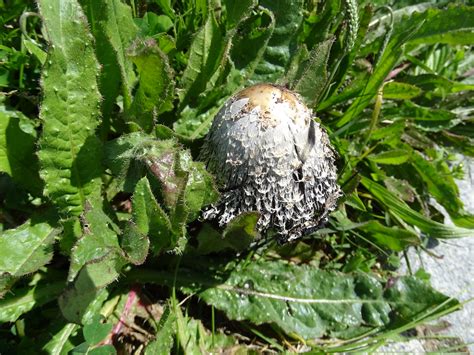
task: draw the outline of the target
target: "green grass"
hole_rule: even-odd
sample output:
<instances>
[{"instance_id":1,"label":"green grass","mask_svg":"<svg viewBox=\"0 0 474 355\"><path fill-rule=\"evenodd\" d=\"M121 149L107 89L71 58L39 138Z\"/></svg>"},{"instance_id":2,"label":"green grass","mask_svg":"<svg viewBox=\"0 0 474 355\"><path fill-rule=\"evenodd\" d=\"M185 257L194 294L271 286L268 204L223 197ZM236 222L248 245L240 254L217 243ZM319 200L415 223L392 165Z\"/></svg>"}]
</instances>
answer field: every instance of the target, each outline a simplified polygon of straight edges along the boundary
<instances>
[{"instance_id":1,"label":"green grass","mask_svg":"<svg viewBox=\"0 0 474 355\"><path fill-rule=\"evenodd\" d=\"M464 175L455 154L474 156L473 130L474 7L452 2L379 1L331 0L319 2L296 0L194 1L40 0L35 4L22 0L0 2L1 33L0 38L0 228L0 347L4 352L87 353L177 353L295 351L335 352L372 350L394 339L405 339L401 333L461 308L461 303L433 289L423 272L403 276L396 270L409 247L425 252L428 240L473 236L474 217L465 211L454 179ZM339 182L345 194L325 227L292 243L280 246L271 235L261 236L255 231L256 213L243 214L223 229L200 219L200 209L218 199L218 187L197 156L213 118L224 101L241 88L259 82L278 83L298 92L327 130L338 155ZM448 225L432 201L443 205L455 225Z\"/></svg>"}]
</instances>

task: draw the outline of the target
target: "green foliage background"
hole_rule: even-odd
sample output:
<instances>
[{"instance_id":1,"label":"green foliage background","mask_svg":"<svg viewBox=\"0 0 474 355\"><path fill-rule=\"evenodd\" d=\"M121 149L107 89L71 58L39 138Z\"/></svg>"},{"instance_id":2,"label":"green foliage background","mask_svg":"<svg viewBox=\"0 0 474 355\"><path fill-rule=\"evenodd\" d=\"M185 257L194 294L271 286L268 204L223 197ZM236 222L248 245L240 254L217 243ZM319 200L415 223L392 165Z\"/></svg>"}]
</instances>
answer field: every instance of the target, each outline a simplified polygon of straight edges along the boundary
<instances>
[{"instance_id":1,"label":"green foliage background","mask_svg":"<svg viewBox=\"0 0 474 355\"><path fill-rule=\"evenodd\" d=\"M460 308L459 302L434 290L423 272L402 276L396 270L408 246L424 252L431 240L473 236L474 217L465 211L454 179L464 174L454 155L473 156L474 7L458 2L438 1L433 3L339 0L314 1L292 0L201 0L191 1L157 0L40 0L35 4L20 0L0 1L2 29L0 79L0 229L0 349L23 352L72 353L112 354L116 351L154 353L250 352L308 349L331 352L374 349L405 330ZM195 159L213 118L224 101L237 90L260 81L282 84L299 93L328 131L339 156L339 181L345 193L326 227L291 244L282 246L255 231L258 213L244 213L222 230L199 219L201 209L218 199L218 188L203 164ZM442 205L455 225L448 225L434 202Z\"/></svg>"}]
</instances>

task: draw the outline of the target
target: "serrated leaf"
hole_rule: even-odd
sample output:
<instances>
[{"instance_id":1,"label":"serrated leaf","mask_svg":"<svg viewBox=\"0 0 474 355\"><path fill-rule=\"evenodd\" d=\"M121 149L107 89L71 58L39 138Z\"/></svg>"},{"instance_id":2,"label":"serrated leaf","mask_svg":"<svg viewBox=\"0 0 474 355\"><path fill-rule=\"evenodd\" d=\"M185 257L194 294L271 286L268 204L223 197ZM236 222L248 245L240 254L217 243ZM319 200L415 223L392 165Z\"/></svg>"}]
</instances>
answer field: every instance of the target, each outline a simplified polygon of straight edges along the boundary
<instances>
[{"instance_id":1,"label":"serrated leaf","mask_svg":"<svg viewBox=\"0 0 474 355\"><path fill-rule=\"evenodd\" d=\"M472 236L473 234L472 230L452 226L448 226L431 220L418 212L412 209L404 202L397 197L382 186L371 180L366 177L362 176L361 179L362 184L375 198L379 202L392 214L408 223L418 227L421 231L434 238L455 238Z\"/></svg>"},{"instance_id":2,"label":"serrated leaf","mask_svg":"<svg viewBox=\"0 0 474 355\"><path fill-rule=\"evenodd\" d=\"M379 164L398 165L402 164L409 160L412 154L412 150L402 149L394 149L392 150L386 151L376 154L369 155L367 158L371 161Z\"/></svg>"},{"instance_id":3,"label":"serrated leaf","mask_svg":"<svg viewBox=\"0 0 474 355\"><path fill-rule=\"evenodd\" d=\"M35 220L30 220L22 225L14 229L4 231L0 236L0 275L5 274L15 277L22 276L34 272L44 265L50 262L53 256L53 246L58 230L52 226L47 222Z\"/></svg>"},{"instance_id":4,"label":"serrated leaf","mask_svg":"<svg viewBox=\"0 0 474 355\"><path fill-rule=\"evenodd\" d=\"M64 288L64 282L53 282L55 283L40 282L37 286L31 287L17 288L14 293L9 293L2 299L0 299L0 323L10 322L14 322L22 315L30 311L34 308L55 300Z\"/></svg>"},{"instance_id":5,"label":"serrated leaf","mask_svg":"<svg viewBox=\"0 0 474 355\"><path fill-rule=\"evenodd\" d=\"M126 112L132 121L136 122L144 131L150 132L154 124L155 119L162 113L173 108L174 84L173 72L168 62L168 58L159 48L154 40L149 39L144 42L136 41L133 48L130 51L129 56L137 68L139 76L138 88L135 94L129 111Z\"/></svg>"},{"instance_id":6,"label":"serrated leaf","mask_svg":"<svg viewBox=\"0 0 474 355\"><path fill-rule=\"evenodd\" d=\"M93 205L87 202L86 210L81 217L82 227L82 236L74 246L71 252L71 260L68 277L68 281L72 282L83 266L89 263L98 260L111 253L121 255L121 250L119 246L117 233L113 228L113 223L110 218L106 215L100 207L96 207L97 202L93 202Z\"/></svg>"},{"instance_id":7,"label":"serrated leaf","mask_svg":"<svg viewBox=\"0 0 474 355\"><path fill-rule=\"evenodd\" d=\"M36 195L40 194L42 189L42 182L39 177L38 170L38 160L34 153L36 149L36 139L37 135L33 123L26 117L21 112L10 110L0 103L0 171L6 173L11 176L14 181L31 192Z\"/></svg>"},{"instance_id":8,"label":"serrated leaf","mask_svg":"<svg viewBox=\"0 0 474 355\"><path fill-rule=\"evenodd\" d=\"M93 33L98 44L96 49L98 58L105 69L102 74L101 79L101 84L106 102L103 106L107 114L116 98L117 93L117 85L121 81L123 99L125 108L129 108L132 100L132 91L134 84L135 77L131 60L127 56L127 50L132 43L137 37L138 33L138 29L134 22L131 9L128 5L119 0L107 0L103 1L85 0L80 1L86 9L87 14L93 26Z\"/></svg>"},{"instance_id":9,"label":"serrated leaf","mask_svg":"<svg viewBox=\"0 0 474 355\"><path fill-rule=\"evenodd\" d=\"M227 29L233 28L237 26L242 20L247 17L251 10L256 4L256 0L245 0L241 1L225 0L224 3L226 11L226 25Z\"/></svg>"},{"instance_id":10,"label":"serrated leaf","mask_svg":"<svg viewBox=\"0 0 474 355\"><path fill-rule=\"evenodd\" d=\"M188 63L184 71L179 84L181 91L179 95L182 107L194 97L205 90L207 82L217 68L223 49L223 37L218 26L213 12L209 11L205 24L199 31L193 39L189 52Z\"/></svg>"},{"instance_id":11,"label":"serrated leaf","mask_svg":"<svg viewBox=\"0 0 474 355\"><path fill-rule=\"evenodd\" d=\"M251 81L255 83L260 82L275 82L284 75L296 46L298 32L303 20L303 0L282 0L277 2L270 0L259 1L259 5L269 10L273 15L275 19L274 29L266 47L262 58L256 67L253 75Z\"/></svg>"},{"instance_id":12,"label":"serrated leaf","mask_svg":"<svg viewBox=\"0 0 474 355\"><path fill-rule=\"evenodd\" d=\"M128 260L132 263L136 265L140 265L145 262L147 256L149 251L150 243L148 236L141 233L132 220L125 227L121 241L121 246L126 255Z\"/></svg>"},{"instance_id":13,"label":"serrated leaf","mask_svg":"<svg viewBox=\"0 0 474 355\"><path fill-rule=\"evenodd\" d=\"M312 107L316 106L328 80L327 63L332 45L334 42L334 38L329 39L316 45L309 54L309 59L305 62L301 64L301 75L297 76L292 84L292 89L294 90L302 96L308 106Z\"/></svg>"},{"instance_id":14,"label":"serrated leaf","mask_svg":"<svg viewBox=\"0 0 474 355\"><path fill-rule=\"evenodd\" d=\"M121 191L132 193L138 181L142 178L145 173L145 168L139 159L142 153L140 151L140 147L147 146L154 138L150 136L146 136L137 132L128 135L124 135L114 140L108 142L105 146L105 164L111 171L117 181L117 183Z\"/></svg>"},{"instance_id":15,"label":"serrated leaf","mask_svg":"<svg viewBox=\"0 0 474 355\"><path fill-rule=\"evenodd\" d=\"M385 99L389 99L408 100L418 96L421 94L422 90L416 86L400 82L387 82L383 87L383 96Z\"/></svg>"},{"instance_id":16,"label":"serrated leaf","mask_svg":"<svg viewBox=\"0 0 474 355\"><path fill-rule=\"evenodd\" d=\"M167 247L174 247L177 241L178 237L173 233L173 229L170 220L168 216L157 202L151 190L148 179L144 176L138 183L135 190L132 201L132 220L134 225L134 229L142 235L147 236L150 241L150 247L153 253L157 254ZM128 236L130 239L132 236ZM132 232L133 230L128 231Z\"/></svg>"},{"instance_id":17,"label":"serrated leaf","mask_svg":"<svg viewBox=\"0 0 474 355\"><path fill-rule=\"evenodd\" d=\"M102 172L100 157L101 153L101 145L94 133L99 121L99 109L101 97L98 90L97 79L100 69L94 53L93 44L86 20L81 8L76 0L40 0L38 4L50 44L47 61L42 72L43 99L40 114L43 123L42 134L39 144L41 148L38 153L41 167L40 175L45 182L45 193L64 214L80 215L87 198L100 192L100 176Z\"/></svg>"}]
</instances>

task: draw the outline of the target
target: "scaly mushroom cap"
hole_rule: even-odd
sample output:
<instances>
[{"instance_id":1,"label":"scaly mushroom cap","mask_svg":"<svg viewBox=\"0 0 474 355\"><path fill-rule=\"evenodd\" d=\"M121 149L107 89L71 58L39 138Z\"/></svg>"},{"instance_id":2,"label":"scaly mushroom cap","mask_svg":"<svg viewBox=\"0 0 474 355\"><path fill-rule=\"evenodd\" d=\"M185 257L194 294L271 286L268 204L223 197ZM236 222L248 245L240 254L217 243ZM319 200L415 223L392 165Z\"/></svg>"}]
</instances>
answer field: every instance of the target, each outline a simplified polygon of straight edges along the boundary
<instances>
[{"instance_id":1,"label":"scaly mushroom cap","mask_svg":"<svg viewBox=\"0 0 474 355\"><path fill-rule=\"evenodd\" d=\"M222 193L220 201L203 212L204 219L217 219L220 225L224 225L242 212L257 211L261 214L257 227L262 233L273 227L284 241L295 239L318 226L335 207L337 199L341 193L336 181L337 177L333 151L326 133L312 118L312 113L302 101L298 95L283 87L270 84L259 84L240 91L227 101L216 116L201 151L200 159L206 163L207 167L216 177L218 185Z\"/></svg>"}]
</instances>

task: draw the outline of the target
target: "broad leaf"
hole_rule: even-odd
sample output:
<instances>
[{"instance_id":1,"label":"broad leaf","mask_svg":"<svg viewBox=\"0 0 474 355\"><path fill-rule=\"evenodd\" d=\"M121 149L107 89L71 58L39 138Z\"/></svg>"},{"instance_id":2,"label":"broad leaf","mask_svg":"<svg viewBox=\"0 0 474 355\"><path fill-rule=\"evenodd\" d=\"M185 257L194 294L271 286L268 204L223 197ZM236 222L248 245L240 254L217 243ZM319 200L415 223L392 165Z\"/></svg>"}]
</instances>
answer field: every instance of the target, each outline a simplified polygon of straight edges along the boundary
<instances>
[{"instance_id":1,"label":"broad leaf","mask_svg":"<svg viewBox=\"0 0 474 355\"><path fill-rule=\"evenodd\" d=\"M76 0L42 0L38 2L43 21L50 43L47 62L42 71L43 100L40 113L43 124L42 134L39 144L41 148L38 153L41 166L40 174L46 185L45 194L64 212L74 215L80 214L88 197L100 193L100 177L102 170L100 162L101 146L95 135L95 130L99 122L99 107L101 98L98 89L97 78L99 74L99 66L94 53L93 44L87 23L80 7Z\"/></svg>"},{"instance_id":2,"label":"broad leaf","mask_svg":"<svg viewBox=\"0 0 474 355\"><path fill-rule=\"evenodd\" d=\"M55 301L65 286L64 282L56 282L52 283L44 282L40 282L35 287L27 287L16 289L14 293L10 293L0 300L0 323L9 322L14 322L22 315L30 311L34 308L50 302Z\"/></svg>"},{"instance_id":3,"label":"broad leaf","mask_svg":"<svg viewBox=\"0 0 474 355\"><path fill-rule=\"evenodd\" d=\"M161 271L136 271L129 274L130 280L138 278L143 281L161 284L180 286L185 293L197 293L202 300L226 313L227 317L234 320L248 320L256 324L272 323L287 334L296 334L306 339L312 339L326 335L344 338L350 338L368 331L406 324L423 312L429 312L435 307L445 308L458 305L457 301L451 299L435 291L422 281L412 277L403 277L386 284L370 274L346 274L321 270L310 265L299 266L276 260L268 261L261 259L248 262L232 263L216 269L216 265L200 271L182 270L174 278ZM194 261L194 265L203 264Z\"/></svg>"},{"instance_id":4,"label":"broad leaf","mask_svg":"<svg viewBox=\"0 0 474 355\"><path fill-rule=\"evenodd\" d=\"M297 34L303 20L302 6L303 0L282 0L277 2L270 0L262 0L259 4L273 13L275 20L274 30L272 36L269 40L262 58L256 68L251 80L256 83L259 82L274 82L279 78L283 76L291 59L291 56L296 48Z\"/></svg>"},{"instance_id":5,"label":"broad leaf","mask_svg":"<svg viewBox=\"0 0 474 355\"><path fill-rule=\"evenodd\" d=\"M11 276L18 277L34 272L44 265L50 262L53 256L53 246L58 230L45 221L29 220L29 221L14 229L4 231L0 236L0 275L7 274Z\"/></svg>"},{"instance_id":6,"label":"broad leaf","mask_svg":"<svg viewBox=\"0 0 474 355\"><path fill-rule=\"evenodd\" d=\"M128 114L132 121L136 122L143 130L150 132L155 120L161 113L172 109L173 105L174 87L173 72L169 65L167 57L158 47L154 40L150 39L142 43L137 41L130 53L130 57L137 68L139 75L139 81L137 90L135 94Z\"/></svg>"},{"instance_id":7,"label":"broad leaf","mask_svg":"<svg viewBox=\"0 0 474 355\"><path fill-rule=\"evenodd\" d=\"M72 282L82 267L89 263L95 262L112 253L118 256L122 254L118 241L117 233L114 229L114 224L107 215L103 212L101 208L96 206L99 203L95 202L93 204L87 203L86 209L81 217L82 229L82 235L73 248L71 252L71 260L68 277L68 281Z\"/></svg>"}]
</instances>

